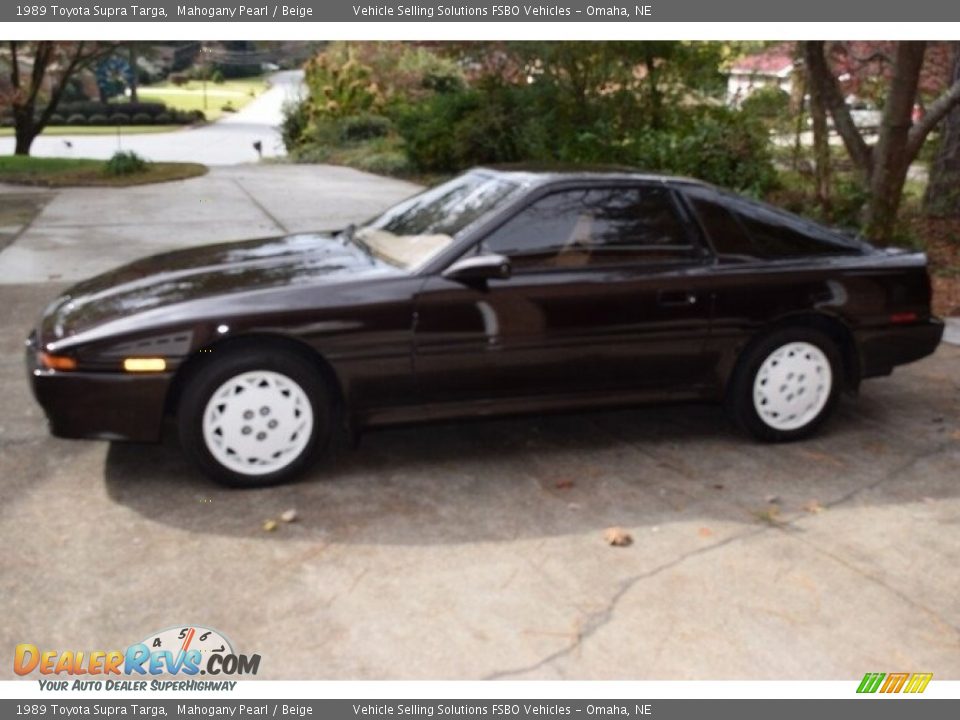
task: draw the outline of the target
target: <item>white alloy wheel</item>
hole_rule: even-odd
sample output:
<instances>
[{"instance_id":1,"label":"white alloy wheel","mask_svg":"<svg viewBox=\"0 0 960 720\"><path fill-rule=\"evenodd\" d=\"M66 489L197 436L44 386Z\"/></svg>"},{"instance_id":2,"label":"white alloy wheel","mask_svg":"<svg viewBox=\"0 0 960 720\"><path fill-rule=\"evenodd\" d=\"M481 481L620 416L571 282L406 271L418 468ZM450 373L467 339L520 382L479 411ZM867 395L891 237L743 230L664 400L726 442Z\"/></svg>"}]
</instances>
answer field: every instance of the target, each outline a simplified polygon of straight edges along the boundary
<instances>
[{"instance_id":1,"label":"white alloy wheel","mask_svg":"<svg viewBox=\"0 0 960 720\"><path fill-rule=\"evenodd\" d=\"M299 458L306 448L313 432L314 416L310 400L303 388L291 378L277 372L262 370L241 373L224 382L211 396L204 409L202 427L204 443L214 459L226 468L242 475L257 476L282 470Z\"/></svg>"},{"instance_id":2,"label":"white alloy wheel","mask_svg":"<svg viewBox=\"0 0 960 720\"><path fill-rule=\"evenodd\" d=\"M789 431L804 427L816 419L826 406L831 396L833 377L830 361L820 348L808 342L790 342L774 350L762 363L755 377L753 388L753 402L757 415L767 426L780 431Z\"/></svg>"}]
</instances>

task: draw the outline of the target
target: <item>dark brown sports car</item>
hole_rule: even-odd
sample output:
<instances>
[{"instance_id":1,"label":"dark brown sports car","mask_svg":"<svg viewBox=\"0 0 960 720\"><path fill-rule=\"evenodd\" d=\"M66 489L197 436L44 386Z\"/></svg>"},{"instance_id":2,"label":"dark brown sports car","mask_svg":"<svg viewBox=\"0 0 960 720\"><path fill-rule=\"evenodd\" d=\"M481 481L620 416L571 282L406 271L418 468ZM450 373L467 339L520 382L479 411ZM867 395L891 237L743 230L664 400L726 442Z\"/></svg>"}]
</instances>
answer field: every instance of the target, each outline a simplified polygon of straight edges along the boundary
<instances>
[{"instance_id":1,"label":"dark brown sports car","mask_svg":"<svg viewBox=\"0 0 960 720\"><path fill-rule=\"evenodd\" d=\"M881 249L768 206L689 180L625 173L539 173L477 169L406 201L366 223L330 234L304 234L202 247L150 257L77 285L49 306L28 341L27 358L32 386L56 436L156 442L165 416L177 417L182 446L207 473L228 484L250 486L280 482L303 470L340 423L350 429L443 418L684 399L723 401L738 425L763 440L791 440L811 434L830 414L840 391L935 351L943 326L931 313L926 257L921 254Z\"/></svg>"}]
</instances>

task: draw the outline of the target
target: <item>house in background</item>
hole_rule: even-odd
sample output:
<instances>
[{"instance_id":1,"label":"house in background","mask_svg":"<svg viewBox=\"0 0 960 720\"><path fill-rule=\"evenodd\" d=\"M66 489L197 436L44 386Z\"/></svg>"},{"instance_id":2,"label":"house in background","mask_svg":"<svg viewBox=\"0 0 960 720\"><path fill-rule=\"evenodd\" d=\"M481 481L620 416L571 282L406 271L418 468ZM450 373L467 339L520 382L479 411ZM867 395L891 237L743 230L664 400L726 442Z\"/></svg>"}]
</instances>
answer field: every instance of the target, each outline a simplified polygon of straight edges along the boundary
<instances>
[{"instance_id":1,"label":"house in background","mask_svg":"<svg viewBox=\"0 0 960 720\"><path fill-rule=\"evenodd\" d=\"M727 104L737 107L757 89L769 87L778 88L792 96L794 72L797 64L796 55L796 43L788 42L772 46L759 53L741 58L734 63L729 70L727 85Z\"/></svg>"}]
</instances>

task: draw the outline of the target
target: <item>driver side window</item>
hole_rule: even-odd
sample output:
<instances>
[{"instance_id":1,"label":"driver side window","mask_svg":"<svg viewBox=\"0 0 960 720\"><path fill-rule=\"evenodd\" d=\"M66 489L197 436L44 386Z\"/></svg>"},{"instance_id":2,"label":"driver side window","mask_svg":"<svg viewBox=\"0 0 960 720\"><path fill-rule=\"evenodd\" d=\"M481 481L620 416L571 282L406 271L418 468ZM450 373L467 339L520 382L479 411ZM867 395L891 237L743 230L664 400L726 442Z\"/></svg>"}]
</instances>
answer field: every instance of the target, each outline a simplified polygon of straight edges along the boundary
<instances>
[{"instance_id":1,"label":"driver side window","mask_svg":"<svg viewBox=\"0 0 960 720\"><path fill-rule=\"evenodd\" d=\"M692 257L697 252L677 214L666 188L652 187L582 188L555 192L536 201L489 235L481 245L481 252L498 253L510 258L516 272L659 262Z\"/></svg>"}]
</instances>

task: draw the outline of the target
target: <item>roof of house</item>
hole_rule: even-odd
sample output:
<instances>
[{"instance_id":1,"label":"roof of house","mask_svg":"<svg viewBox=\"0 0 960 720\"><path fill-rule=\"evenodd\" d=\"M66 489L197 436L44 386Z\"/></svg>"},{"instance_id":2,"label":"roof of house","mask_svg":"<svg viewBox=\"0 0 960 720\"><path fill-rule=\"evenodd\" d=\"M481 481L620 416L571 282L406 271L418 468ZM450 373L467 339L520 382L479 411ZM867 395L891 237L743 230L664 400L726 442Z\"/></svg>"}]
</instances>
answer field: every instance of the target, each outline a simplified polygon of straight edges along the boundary
<instances>
[{"instance_id":1,"label":"roof of house","mask_svg":"<svg viewBox=\"0 0 960 720\"><path fill-rule=\"evenodd\" d=\"M793 69L795 62L795 43L788 42L772 46L761 52L741 58L732 65L731 72L736 74L767 75L782 76L788 74Z\"/></svg>"}]
</instances>

